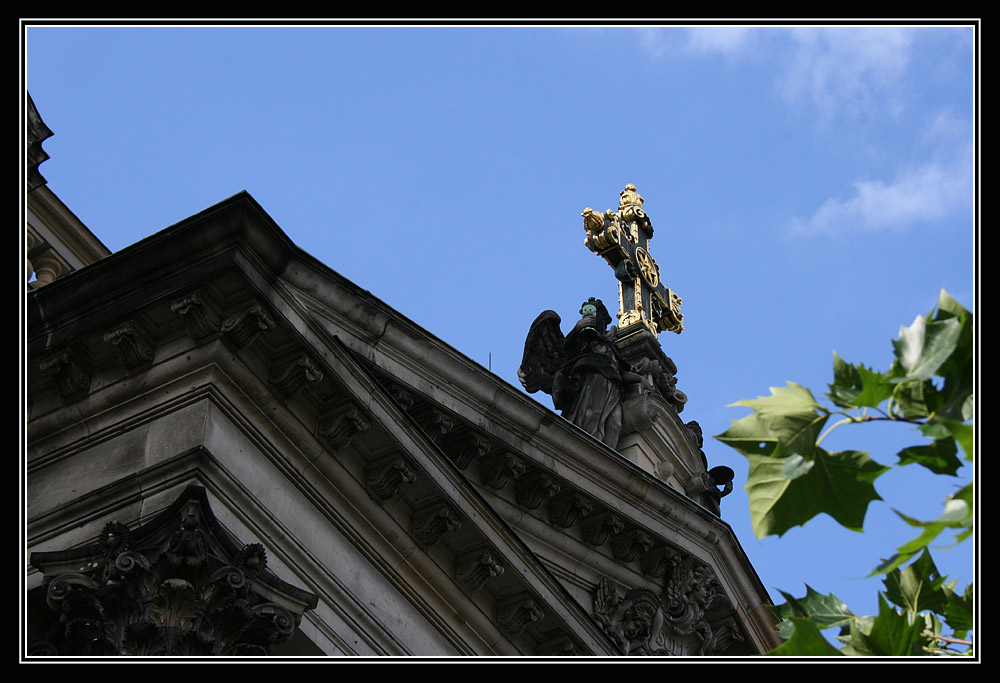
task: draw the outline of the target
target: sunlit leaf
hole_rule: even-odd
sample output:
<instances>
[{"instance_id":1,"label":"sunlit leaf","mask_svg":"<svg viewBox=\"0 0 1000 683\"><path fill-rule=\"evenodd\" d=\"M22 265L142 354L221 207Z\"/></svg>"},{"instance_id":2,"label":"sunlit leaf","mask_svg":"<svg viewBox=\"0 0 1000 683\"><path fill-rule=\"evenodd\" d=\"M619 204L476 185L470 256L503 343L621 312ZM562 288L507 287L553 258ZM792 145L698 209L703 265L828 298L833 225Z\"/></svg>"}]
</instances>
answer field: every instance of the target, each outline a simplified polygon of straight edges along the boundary
<instances>
[{"instance_id":1,"label":"sunlit leaf","mask_svg":"<svg viewBox=\"0 0 1000 683\"><path fill-rule=\"evenodd\" d=\"M811 465L807 471L796 455L785 458L747 455L750 467L745 488L749 495L751 519L755 533L759 539L769 535L781 535L794 526L802 525L819 513L827 513L842 525L853 530L861 530L868 505L871 501L880 499L873 486L874 480L888 469L869 458L866 453L851 451L830 453L815 447L809 459ZM789 473L796 473L795 478L789 478Z\"/></svg>"},{"instance_id":2,"label":"sunlit leaf","mask_svg":"<svg viewBox=\"0 0 1000 683\"><path fill-rule=\"evenodd\" d=\"M731 405L747 407L754 411L751 415L733 422L730 429L716 438L732 446L745 455L771 453L780 443L782 452L786 454L810 452L829 415L828 411L817 403L809 390L789 381L785 387L772 387L770 396L743 400Z\"/></svg>"},{"instance_id":3,"label":"sunlit leaf","mask_svg":"<svg viewBox=\"0 0 1000 683\"><path fill-rule=\"evenodd\" d=\"M918 316L909 327L901 327L899 339L893 342L897 358L906 373L905 379L929 379L949 357L957 345L962 326L957 318L948 318L936 321L928 321L924 316Z\"/></svg>"},{"instance_id":4,"label":"sunlit leaf","mask_svg":"<svg viewBox=\"0 0 1000 683\"><path fill-rule=\"evenodd\" d=\"M949 598L943 588L946 578L940 575L928 550L924 549L918 558L907 566L896 569L886 575L883 581L885 588L885 595L891 602L913 615L923 611L943 612Z\"/></svg>"}]
</instances>

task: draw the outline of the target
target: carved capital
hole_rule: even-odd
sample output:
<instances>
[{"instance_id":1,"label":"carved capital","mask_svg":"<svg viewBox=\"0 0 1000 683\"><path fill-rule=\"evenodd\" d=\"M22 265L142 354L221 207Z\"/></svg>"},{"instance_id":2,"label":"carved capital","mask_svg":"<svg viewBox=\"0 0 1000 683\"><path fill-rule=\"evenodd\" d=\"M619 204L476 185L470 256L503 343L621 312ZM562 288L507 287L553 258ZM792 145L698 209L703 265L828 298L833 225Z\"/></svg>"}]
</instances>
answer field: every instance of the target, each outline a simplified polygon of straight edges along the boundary
<instances>
[{"instance_id":1,"label":"carved capital","mask_svg":"<svg viewBox=\"0 0 1000 683\"><path fill-rule=\"evenodd\" d=\"M484 548L462 556L456 560L456 578L468 592L472 592L482 587L486 581L503 573L504 569L503 565L499 564L491 552Z\"/></svg>"},{"instance_id":2,"label":"carved capital","mask_svg":"<svg viewBox=\"0 0 1000 683\"><path fill-rule=\"evenodd\" d=\"M381 499L386 500L392 497L403 483L412 483L416 478L416 474L401 455L395 454L374 461L365 468L365 477L366 485Z\"/></svg>"}]
</instances>

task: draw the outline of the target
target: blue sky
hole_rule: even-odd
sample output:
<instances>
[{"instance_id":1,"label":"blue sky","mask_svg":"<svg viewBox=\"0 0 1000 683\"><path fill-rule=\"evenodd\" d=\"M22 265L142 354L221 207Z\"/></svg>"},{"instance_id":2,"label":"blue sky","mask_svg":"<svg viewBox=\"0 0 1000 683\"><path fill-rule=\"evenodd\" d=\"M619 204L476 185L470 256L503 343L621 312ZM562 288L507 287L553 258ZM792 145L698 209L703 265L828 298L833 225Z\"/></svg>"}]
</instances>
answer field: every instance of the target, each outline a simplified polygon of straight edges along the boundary
<instances>
[{"instance_id":1,"label":"blue sky","mask_svg":"<svg viewBox=\"0 0 1000 683\"><path fill-rule=\"evenodd\" d=\"M615 302L617 289L610 267L583 245L582 209L613 209L626 182L637 186L656 231L650 246L666 284L682 296L686 330L659 338L678 368L678 387L690 398L681 419L702 424L708 461L737 470L736 492L723 500L723 517L732 525L766 587L802 595L805 583L843 598L857 613L876 613L877 581L863 579L881 558L914 535L891 509L928 519L938 516L945 496L972 477L967 466L953 482L905 467L877 480L884 502L871 505L864 535L844 530L823 515L779 538L756 541L748 523L744 458L713 439L746 411L726 405L793 380L822 395L831 376L833 350L851 362L887 369L899 328L932 309L941 288L975 311L975 34L972 26L715 26L303 27L29 26L24 33L26 86L54 136L43 144L51 159L40 167L50 187L114 251L246 189L299 246L515 386L525 335L537 313L553 308L568 327L587 296ZM919 436L903 427L867 425L837 432L824 446L865 450L885 465ZM973 546L968 543L935 556L941 570L964 584L973 580Z\"/></svg>"}]
</instances>

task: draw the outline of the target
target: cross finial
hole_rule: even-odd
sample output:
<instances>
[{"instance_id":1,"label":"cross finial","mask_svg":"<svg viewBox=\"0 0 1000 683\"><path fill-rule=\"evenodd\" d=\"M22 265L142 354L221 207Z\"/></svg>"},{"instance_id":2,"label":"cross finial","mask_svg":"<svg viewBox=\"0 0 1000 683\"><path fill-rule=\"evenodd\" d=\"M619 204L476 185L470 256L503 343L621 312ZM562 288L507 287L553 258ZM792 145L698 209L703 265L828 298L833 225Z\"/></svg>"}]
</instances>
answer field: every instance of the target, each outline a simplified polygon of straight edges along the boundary
<instances>
[{"instance_id":1,"label":"cross finial","mask_svg":"<svg viewBox=\"0 0 1000 683\"><path fill-rule=\"evenodd\" d=\"M643 326L655 335L664 329L679 333L683 330L683 316L680 312L681 298L662 284L659 266L649 253L648 244L653 232L651 222L641 207L644 200L631 182L621 192L618 212L608 210L603 215L587 207L582 214L587 237L585 243L588 248L604 258L614 268L619 284L619 333L626 333L627 327L638 332Z\"/></svg>"}]
</instances>

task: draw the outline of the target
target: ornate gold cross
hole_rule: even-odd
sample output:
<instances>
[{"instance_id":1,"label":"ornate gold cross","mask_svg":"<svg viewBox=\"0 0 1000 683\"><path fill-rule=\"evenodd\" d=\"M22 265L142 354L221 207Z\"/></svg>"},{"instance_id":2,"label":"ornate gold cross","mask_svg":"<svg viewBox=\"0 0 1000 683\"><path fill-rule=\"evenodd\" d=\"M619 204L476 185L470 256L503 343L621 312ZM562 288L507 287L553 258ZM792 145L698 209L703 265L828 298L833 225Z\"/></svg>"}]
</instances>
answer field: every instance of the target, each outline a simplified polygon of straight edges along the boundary
<instances>
[{"instance_id":1,"label":"ornate gold cross","mask_svg":"<svg viewBox=\"0 0 1000 683\"><path fill-rule=\"evenodd\" d=\"M607 210L603 215L587 207L582 214L587 235L585 242L588 248L604 258L612 267L619 282L619 330L622 335L643 329L635 326L642 325L656 335L665 329L679 334L683 329L683 316L680 312L681 298L662 284L659 266L649 253L648 244L653 232L650 220L641 207L644 200L633 185L629 183L621 193L618 211Z\"/></svg>"}]
</instances>

